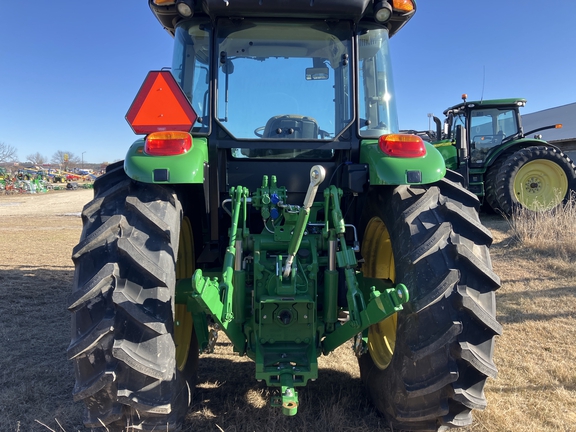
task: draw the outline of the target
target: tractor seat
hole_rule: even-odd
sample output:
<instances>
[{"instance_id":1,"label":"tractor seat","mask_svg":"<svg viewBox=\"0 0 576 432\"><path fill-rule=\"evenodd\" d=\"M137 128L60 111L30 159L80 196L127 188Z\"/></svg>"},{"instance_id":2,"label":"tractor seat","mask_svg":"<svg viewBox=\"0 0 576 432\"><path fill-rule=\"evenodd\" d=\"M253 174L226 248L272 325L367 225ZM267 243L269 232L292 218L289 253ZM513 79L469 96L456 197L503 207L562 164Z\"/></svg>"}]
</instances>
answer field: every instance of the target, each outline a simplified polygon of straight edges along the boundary
<instances>
[{"instance_id":1,"label":"tractor seat","mask_svg":"<svg viewBox=\"0 0 576 432\"><path fill-rule=\"evenodd\" d=\"M263 138L292 139L318 139L319 131L318 125L315 119L311 117L296 115L279 115L269 119L264 129Z\"/></svg>"}]
</instances>

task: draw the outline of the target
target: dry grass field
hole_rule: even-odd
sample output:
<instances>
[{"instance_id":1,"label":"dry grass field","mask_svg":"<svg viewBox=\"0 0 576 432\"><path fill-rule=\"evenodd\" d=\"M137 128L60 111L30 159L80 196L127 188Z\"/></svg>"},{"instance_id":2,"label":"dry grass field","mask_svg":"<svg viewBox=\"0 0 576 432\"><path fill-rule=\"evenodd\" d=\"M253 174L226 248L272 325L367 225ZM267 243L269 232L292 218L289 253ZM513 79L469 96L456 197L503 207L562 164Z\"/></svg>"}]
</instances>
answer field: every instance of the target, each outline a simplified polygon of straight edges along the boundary
<instances>
[{"instance_id":1,"label":"dry grass field","mask_svg":"<svg viewBox=\"0 0 576 432\"><path fill-rule=\"evenodd\" d=\"M73 276L73 266L69 255L81 232L79 213L92 194L90 190L52 192L41 195L0 196L0 432L50 431L63 432L82 431L82 405L72 401L71 393L74 383L72 365L65 357L70 335L70 316L66 309ZM475 414L475 424L463 431L576 431L576 248L575 215L571 214L563 228L556 219L546 230L564 230L563 234L555 239L550 231L537 239L523 233L519 224L513 230L507 221L493 215L483 216L484 222L492 231L495 239L492 251L493 264L502 281L502 288L498 292L498 317L504 328L503 335L498 338L495 359L499 372L498 379L489 381L486 390L489 408ZM301 408L297 417L287 418L268 407L269 391L254 379L254 367L251 362L234 355L222 334L214 354L201 356L198 384L184 431L364 431L387 430L382 418L375 413L362 391L356 360L347 345L331 355L320 359L319 379L300 391ZM540 230L528 227L528 233Z\"/></svg>"}]
</instances>

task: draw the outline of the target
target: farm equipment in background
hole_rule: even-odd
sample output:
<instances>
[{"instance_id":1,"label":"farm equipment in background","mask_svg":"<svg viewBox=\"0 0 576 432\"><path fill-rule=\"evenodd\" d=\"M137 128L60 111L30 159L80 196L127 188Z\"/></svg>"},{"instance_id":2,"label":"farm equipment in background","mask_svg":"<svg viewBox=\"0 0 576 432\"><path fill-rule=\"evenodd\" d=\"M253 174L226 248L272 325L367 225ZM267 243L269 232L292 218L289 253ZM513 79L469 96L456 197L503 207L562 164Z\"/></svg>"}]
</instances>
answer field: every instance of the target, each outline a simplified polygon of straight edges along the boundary
<instances>
[{"instance_id":1,"label":"farm equipment in background","mask_svg":"<svg viewBox=\"0 0 576 432\"><path fill-rule=\"evenodd\" d=\"M431 142L444 156L448 168L460 172L466 180L467 188L492 207L496 212L511 215L515 209L525 209L531 211L541 211L551 209L566 201L576 189L576 168L572 160L557 147L541 139L540 135L528 136L547 129L563 127L561 124L549 125L527 132L523 131L519 109L525 106L526 99L507 99L476 101L467 101L467 95L462 95L463 102L444 111L446 117L443 127L439 119L435 117L436 131L432 136Z\"/></svg>"},{"instance_id":2,"label":"farm equipment in background","mask_svg":"<svg viewBox=\"0 0 576 432\"><path fill-rule=\"evenodd\" d=\"M27 168L18 170L14 175L7 174L5 170L0 175L0 190L5 194L30 193L43 193L49 190L76 190L79 188L88 189L93 188L93 182L98 177L93 174L81 175L73 175L56 170L38 170ZM80 180L79 183L73 179ZM63 183L60 187L59 183Z\"/></svg>"},{"instance_id":3,"label":"farm equipment in background","mask_svg":"<svg viewBox=\"0 0 576 432\"><path fill-rule=\"evenodd\" d=\"M75 172L70 172L61 170L54 173L54 178L53 180L55 183L60 182L64 183L67 182L85 181L83 182L92 181L97 177L92 174L83 174Z\"/></svg>"},{"instance_id":4,"label":"farm equipment in background","mask_svg":"<svg viewBox=\"0 0 576 432\"><path fill-rule=\"evenodd\" d=\"M0 182L0 190L1 192L8 195L15 194L43 193L48 192L48 188L44 182L40 180L21 180L17 178L16 178Z\"/></svg>"},{"instance_id":5,"label":"farm equipment in background","mask_svg":"<svg viewBox=\"0 0 576 432\"><path fill-rule=\"evenodd\" d=\"M8 174L8 173L4 167L0 167L0 193L5 193L6 189L6 185Z\"/></svg>"},{"instance_id":6,"label":"farm equipment in background","mask_svg":"<svg viewBox=\"0 0 576 432\"><path fill-rule=\"evenodd\" d=\"M48 174L49 178L52 183L66 183L66 176L65 174L61 174L58 172L54 173L52 173Z\"/></svg>"},{"instance_id":7,"label":"farm equipment in background","mask_svg":"<svg viewBox=\"0 0 576 432\"><path fill-rule=\"evenodd\" d=\"M51 170L43 172L45 178L54 183L62 183L81 182L83 188L89 188L93 187L90 184L98 177L92 173L87 173L86 170L78 170L83 172L70 172L56 169L56 170L51 169ZM70 189L66 184L65 188Z\"/></svg>"},{"instance_id":8,"label":"farm equipment in background","mask_svg":"<svg viewBox=\"0 0 576 432\"><path fill-rule=\"evenodd\" d=\"M33 193L45 193L49 188L45 179L44 176L32 170L19 170L14 174L10 174L4 169L0 173L0 191L4 194Z\"/></svg>"},{"instance_id":9,"label":"farm equipment in background","mask_svg":"<svg viewBox=\"0 0 576 432\"><path fill-rule=\"evenodd\" d=\"M494 338L502 329L495 317L495 290L500 286L489 257L491 234L478 220L478 198L462 186L462 177L446 168L440 151L416 135L399 134L388 41L416 12L415 0L284 1L148 0L153 13L174 39L173 69L149 72L126 117L135 133L145 135L129 148L125 160L111 165L94 183L94 200L83 208L83 232L72 256L75 266L74 289L71 297L72 339L67 352L75 367L74 399L84 401L86 427L120 430L179 430L186 415L201 353L214 350L216 329L225 332L238 354L255 360L255 378L278 390L270 404L293 416L299 408L298 389L319 376L317 359L352 339L363 382L376 408L396 430L432 430L471 424L471 410L486 407L483 389L486 379L497 375L492 359Z\"/></svg>"}]
</instances>

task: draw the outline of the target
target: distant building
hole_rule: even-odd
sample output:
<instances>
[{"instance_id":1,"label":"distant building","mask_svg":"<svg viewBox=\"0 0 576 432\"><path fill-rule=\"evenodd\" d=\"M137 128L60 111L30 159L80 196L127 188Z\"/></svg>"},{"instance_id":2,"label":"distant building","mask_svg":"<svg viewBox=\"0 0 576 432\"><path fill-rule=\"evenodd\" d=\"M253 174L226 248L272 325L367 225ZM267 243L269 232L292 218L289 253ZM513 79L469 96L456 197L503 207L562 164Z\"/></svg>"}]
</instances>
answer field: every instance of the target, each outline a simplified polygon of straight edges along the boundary
<instances>
[{"instance_id":1,"label":"distant building","mask_svg":"<svg viewBox=\"0 0 576 432\"><path fill-rule=\"evenodd\" d=\"M576 103L569 104L536 112L528 114L522 115L522 125L525 133L537 128L560 123L563 127L560 129L550 129L538 132L535 134L541 134L544 140L556 145L565 151L576 151Z\"/></svg>"}]
</instances>

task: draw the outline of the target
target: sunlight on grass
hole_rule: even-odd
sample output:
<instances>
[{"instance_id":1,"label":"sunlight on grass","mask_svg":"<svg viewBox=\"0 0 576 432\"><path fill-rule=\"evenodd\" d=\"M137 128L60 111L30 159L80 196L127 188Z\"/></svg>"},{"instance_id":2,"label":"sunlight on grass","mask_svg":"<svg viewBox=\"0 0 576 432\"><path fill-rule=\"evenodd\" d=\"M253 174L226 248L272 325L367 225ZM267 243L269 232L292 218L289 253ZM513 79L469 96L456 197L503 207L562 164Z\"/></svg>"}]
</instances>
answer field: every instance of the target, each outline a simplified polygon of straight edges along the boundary
<instances>
[{"instance_id":1,"label":"sunlight on grass","mask_svg":"<svg viewBox=\"0 0 576 432\"><path fill-rule=\"evenodd\" d=\"M552 210L536 211L531 211L521 208L516 210L508 221L513 231L515 240L524 246L532 248L549 256L571 261L576 254L576 195L572 194L569 200Z\"/></svg>"}]
</instances>

